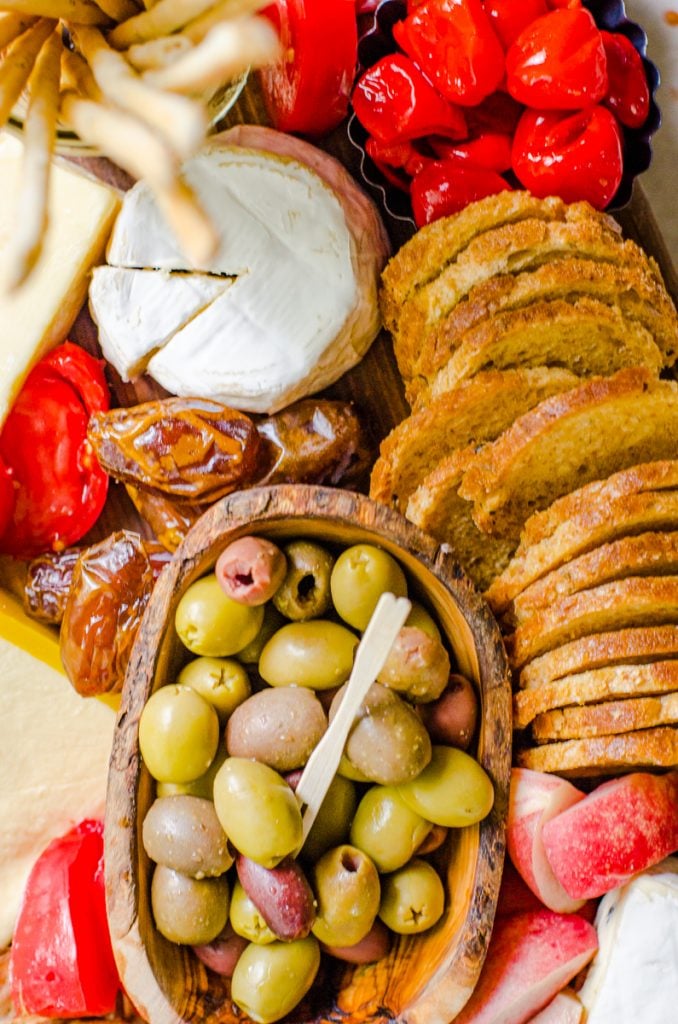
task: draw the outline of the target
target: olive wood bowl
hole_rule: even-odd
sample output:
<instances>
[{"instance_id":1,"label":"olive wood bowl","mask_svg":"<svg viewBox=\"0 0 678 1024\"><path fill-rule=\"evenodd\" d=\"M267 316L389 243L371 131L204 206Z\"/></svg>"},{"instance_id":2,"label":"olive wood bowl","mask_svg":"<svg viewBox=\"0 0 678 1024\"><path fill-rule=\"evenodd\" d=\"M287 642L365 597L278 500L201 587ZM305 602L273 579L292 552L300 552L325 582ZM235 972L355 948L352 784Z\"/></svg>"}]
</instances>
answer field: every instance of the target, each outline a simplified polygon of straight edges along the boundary
<instances>
[{"instance_id":1,"label":"olive wood bowl","mask_svg":"<svg viewBox=\"0 0 678 1024\"><path fill-rule=\"evenodd\" d=\"M355 1024L398 1021L402 1024L446 1024L461 1010L476 985L491 934L503 864L511 753L510 683L503 645L492 614L450 553L392 511L359 494L321 487L281 486L240 492L222 499L200 518L159 578L139 630L126 677L110 768L105 831L106 892L112 941L123 985L138 1010L152 1024L235 1024L247 1019L230 1001L228 982L206 970L190 949L170 943L155 930L149 903L150 864L140 841L142 819L153 798L153 781L139 759L138 722L144 703L157 687L173 680L188 654L175 634L173 623L178 601L191 583L211 569L226 544L245 534L263 534L277 540L303 536L342 546L371 541L392 553L406 569L411 592L434 612L461 672L476 681L483 705L476 756L494 782L496 797L493 811L481 824L452 832L437 856L446 891L446 911L437 925L423 936L397 938L389 955L375 964L356 968L327 958L310 993L286 1019L301 1024Z\"/></svg>"}]
</instances>

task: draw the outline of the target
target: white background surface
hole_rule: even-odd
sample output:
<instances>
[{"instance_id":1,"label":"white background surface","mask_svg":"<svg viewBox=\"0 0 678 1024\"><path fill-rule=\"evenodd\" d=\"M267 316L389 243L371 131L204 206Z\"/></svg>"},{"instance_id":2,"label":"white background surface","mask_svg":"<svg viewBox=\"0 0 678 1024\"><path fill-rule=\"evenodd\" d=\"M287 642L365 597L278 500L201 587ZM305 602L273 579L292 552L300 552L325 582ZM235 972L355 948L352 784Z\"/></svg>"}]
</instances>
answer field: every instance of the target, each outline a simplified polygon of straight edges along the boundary
<instances>
[{"instance_id":1,"label":"white background surface","mask_svg":"<svg viewBox=\"0 0 678 1024\"><path fill-rule=\"evenodd\" d=\"M660 69L662 84L658 93L657 100L663 119L662 126L655 137L653 162L649 170L641 178L675 262L678 266L678 25L670 26L666 20L666 13L672 11L678 15L678 0L626 0L626 7L629 17L643 26L649 38L648 55Z\"/></svg>"}]
</instances>

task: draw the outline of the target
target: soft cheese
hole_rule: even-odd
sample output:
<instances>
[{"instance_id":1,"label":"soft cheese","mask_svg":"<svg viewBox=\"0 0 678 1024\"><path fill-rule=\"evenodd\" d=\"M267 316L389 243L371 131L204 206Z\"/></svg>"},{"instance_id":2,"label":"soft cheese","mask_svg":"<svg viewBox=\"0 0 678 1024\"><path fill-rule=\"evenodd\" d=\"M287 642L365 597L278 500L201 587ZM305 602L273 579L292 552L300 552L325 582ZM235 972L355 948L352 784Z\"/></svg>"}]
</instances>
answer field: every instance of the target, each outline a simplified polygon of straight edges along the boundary
<instances>
[{"instance_id":1,"label":"soft cheese","mask_svg":"<svg viewBox=\"0 0 678 1024\"><path fill-rule=\"evenodd\" d=\"M155 270L139 279L135 308L144 302L144 288L149 302L158 305L158 283L167 284L162 329L133 339L120 314L122 299L100 286L90 291L90 308L98 325L104 354L123 375L142 368L145 351L148 371L164 388L179 395L198 395L253 412L272 412L296 399L327 386L360 360L379 330L377 291L379 264L375 258L366 274L340 198L332 187L310 167L291 157L235 146L213 146L185 164L184 174L221 232L222 242L218 255L209 265L195 269L199 278L236 279L206 306L189 317L172 286L177 271L187 271L186 261L159 212L150 190L141 182L126 196L107 251L110 267L141 271Z\"/></svg>"},{"instance_id":2,"label":"soft cheese","mask_svg":"<svg viewBox=\"0 0 678 1024\"><path fill-rule=\"evenodd\" d=\"M638 876L626 885L607 894L600 903L596 919L599 941L599 950L592 964L579 996L587 1011L586 1024L668 1024L678 1018L678 858L670 858L658 866Z\"/></svg>"},{"instance_id":3,"label":"soft cheese","mask_svg":"<svg viewBox=\"0 0 678 1024\"><path fill-rule=\"evenodd\" d=\"M38 264L26 284L16 292L8 294L6 290L10 241L16 229L16 198L21 173L22 145L10 135L1 133L0 141L0 427L4 421L16 396L31 368L51 347L64 340L86 296L90 269L102 256L119 204L117 192L59 164L54 166L50 187L49 222Z\"/></svg>"},{"instance_id":4,"label":"soft cheese","mask_svg":"<svg viewBox=\"0 0 678 1024\"><path fill-rule=\"evenodd\" d=\"M79 697L58 667L58 639L51 631L26 617L17 601L0 591L0 822L0 949L10 942L26 879L36 858L50 841L84 818L103 814L107 774L115 717L114 711L99 700Z\"/></svg>"}]
</instances>

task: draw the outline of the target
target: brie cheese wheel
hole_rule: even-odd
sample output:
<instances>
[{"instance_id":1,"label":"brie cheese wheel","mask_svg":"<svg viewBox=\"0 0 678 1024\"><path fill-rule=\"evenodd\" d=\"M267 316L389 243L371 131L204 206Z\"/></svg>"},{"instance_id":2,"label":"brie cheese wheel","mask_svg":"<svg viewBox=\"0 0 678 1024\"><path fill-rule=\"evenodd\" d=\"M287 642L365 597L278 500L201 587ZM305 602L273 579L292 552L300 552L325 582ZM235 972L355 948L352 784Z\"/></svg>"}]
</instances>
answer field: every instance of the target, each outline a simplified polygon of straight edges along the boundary
<instances>
[{"instance_id":1,"label":"brie cheese wheel","mask_svg":"<svg viewBox=\"0 0 678 1024\"><path fill-rule=\"evenodd\" d=\"M676 1019L678 1003L678 858L671 858L638 876L626 885L607 894L600 903L596 919L599 947L579 996L587 1011L586 1024L665 1024Z\"/></svg>"},{"instance_id":2,"label":"brie cheese wheel","mask_svg":"<svg viewBox=\"0 0 678 1024\"><path fill-rule=\"evenodd\" d=\"M272 412L328 385L361 359L381 327L377 300L379 274L389 253L383 228L371 203L347 175L341 179L323 175L300 158L305 149L320 152L298 140L282 141L282 149L293 147L294 157L267 149L228 144L230 133L223 135L184 166L184 175L218 228L222 239L218 255L206 266L190 270L148 187L140 182L126 196L109 244L107 267L96 270L89 300L104 355L126 380L144 369L170 393L212 399L249 412ZM272 147L280 149L283 135L267 130L256 136L258 145L273 137ZM322 161L337 162L321 153Z\"/></svg>"}]
</instances>

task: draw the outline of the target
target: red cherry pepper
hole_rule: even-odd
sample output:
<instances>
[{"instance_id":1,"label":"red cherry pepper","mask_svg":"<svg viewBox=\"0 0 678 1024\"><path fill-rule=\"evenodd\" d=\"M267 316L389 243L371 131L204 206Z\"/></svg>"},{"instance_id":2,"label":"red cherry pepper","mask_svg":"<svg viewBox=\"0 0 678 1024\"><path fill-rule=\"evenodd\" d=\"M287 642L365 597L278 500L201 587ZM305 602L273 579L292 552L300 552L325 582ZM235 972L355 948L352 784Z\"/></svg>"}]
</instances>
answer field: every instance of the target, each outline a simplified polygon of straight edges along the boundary
<instances>
[{"instance_id":1,"label":"red cherry pepper","mask_svg":"<svg viewBox=\"0 0 678 1024\"><path fill-rule=\"evenodd\" d=\"M450 142L443 139L434 139L430 140L433 149L439 157L456 159L470 166L491 170L501 173L512 168L512 139L510 135L494 133L486 133L470 141L461 143Z\"/></svg>"},{"instance_id":2,"label":"red cherry pepper","mask_svg":"<svg viewBox=\"0 0 678 1024\"><path fill-rule=\"evenodd\" d=\"M600 102L607 92L607 61L601 34L589 10L556 10L537 20L521 33L506 55L507 90L518 101L530 107L545 110L565 110L578 109Z\"/></svg>"},{"instance_id":3,"label":"red cherry pepper","mask_svg":"<svg viewBox=\"0 0 678 1024\"><path fill-rule=\"evenodd\" d=\"M548 13L548 8L545 0L485 0L484 6L495 31L507 50L521 32L536 19Z\"/></svg>"},{"instance_id":4,"label":"red cherry pepper","mask_svg":"<svg viewBox=\"0 0 678 1024\"><path fill-rule=\"evenodd\" d=\"M460 211L470 203L490 195L510 189L510 185L495 172L465 165L456 159L431 162L413 179L411 189L412 206L416 225L420 227L433 221Z\"/></svg>"},{"instance_id":5,"label":"red cherry pepper","mask_svg":"<svg viewBox=\"0 0 678 1024\"><path fill-rule=\"evenodd\" d=\"M366 152L375 163L379 165L385 164L391 167L403 169L410 178L416 174L433 159L419 152L410 141L405 141L391 144L383 143L371 137L366 140L365 147Z\"/></svg>"},{"instance_id":6,"label":"red cherry pepper","mask_svg":"<svg viewBox=\"0 0 678 1024\"><path fill-rule=\"evenodd\" d=\"M522 114L524 108L505 92L496 92L491 95L481 102L477 107L466 109L466 117L469 133L473 137L486 133L495 133L513 135Z\"/></svg>"},{"instance_id":7,"label":"red cherry pepper","mask_svg":"<svg viewBox=\"0 0 678 1024\"><path fill-rule=\"evenodd\" d=\"M546 0L546 5L550 10L565 9L578 9L582 7L582 3L581 0Z\"/></svg>"},{"instance_id":8,"label":"red cherry pepper","mask_svg":"<svg viewBox=\"0 0 678 1024\"><path fill-rule=\"evenodd\" d=\"M568 114L560 112L526 110L516 131L513 147L513 170L524 187L540 197L555 195L567 202L586 200L599 209L604 209L613 198L621 181L623 170L623 148L621 131L615 117L603 106L595 106L583 111Z\"/></svg>"},{"instance_id":9,"label":"red cherry pepper","mask_svg":"<svg viewBox=\"0 0 678 1024\"><path fill-rule=\"evenodd\" d=\"M94 525L105 503L109 478L100 466L87 440L86 433L90 413L109 408L109 394L100 362L77 346L66 342L43 358L29 375L6 421L0 436L0 455L11 472L16 494L16 501L10 521L0 536L0 551L26 559L49 549L59 550L77 542Z\"/></svg>"},{"instance_id":10,"label":"red cherry pepper","mask_svg":"<svg viewBox=\"0 0 678 1024\"><path fill-rule=\"evenodd\" d=\"M25 891L11 949L10 976L12 997L18 1013L47 1017L91 1017L104 1015L114 1011L120 985L111 947L105 905L103 859L103 824L98 821L84 821L64 836L51 842L32 868Z\"/></svg>"},{"instance_id":11,"label":"red cherry pepper","mask_svg":"<svg viewBox=\"0 0 678 1024\"><path fill-rule=\"evenodd\" d=\"M359 121L373 137L384 142L390 142L418 138L431 134L437 134L463 139L467 133L466 124L462 112L444 100L413 62L406 55L394 54L383 58L359 79L352 97L353 108Z\"/></svg>"},{"instance_id":12,"label":"red cherry pepper","mask_svg":"<svg viewBox=\"0 0 678 1024\"><path fill-rule=\"evenodd\" d=\"M603 31L601 34L607 58L608 82L608 91L604 102L613 112L621 123L630 128L639 129L646 120L649 112L650 96L647 78L640 54L626 36Z\"/></svg>"},{"instance_id":13,"label":"red cherry pepper","mask_svg":"<svg viewBox=\"0 0 678 1024\"><path fill-rule=\"evenodd\" d=\"M505 69L503 48L493 28L480 0L427 0L409 13L406 19L394 25L393 33L397 42L422 70L446 99L464 106L473 106L496 90L503 79Z\"/></svg>"}]
</instances>

